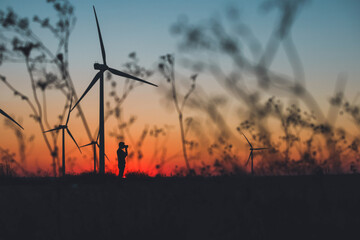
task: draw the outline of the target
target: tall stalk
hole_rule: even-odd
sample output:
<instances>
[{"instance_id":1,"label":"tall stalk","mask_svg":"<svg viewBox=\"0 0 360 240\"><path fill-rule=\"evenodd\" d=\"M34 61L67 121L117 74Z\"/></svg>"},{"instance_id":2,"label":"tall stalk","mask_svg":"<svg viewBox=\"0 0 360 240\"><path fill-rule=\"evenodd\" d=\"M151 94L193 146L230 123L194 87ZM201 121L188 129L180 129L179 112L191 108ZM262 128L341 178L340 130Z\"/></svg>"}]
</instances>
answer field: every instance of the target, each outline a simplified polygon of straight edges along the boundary
<instances>
[{"instance_id":1,"label":"tall stalk","mask_svg":"<svg viewBox=\"0 0 360 240\"><path fill-rule=\"evenodd\" d=\"M171 85L171 90L172 97L174 104L178 117L179 124L181 137L182 149L184 160L189 174L192 174L193 172L190 165L186 147L186 136L184 128L183 113L184 108L187 101L191 94L195 89L195 83L197 75L194 75L190 78L192 79L192 83L186 94L184 96L182 100L181 105L178 99L178 94L175 81L175 70L174 72L175 59L173 55L167 54L166 56L162 56L161 61L159 65L159 70Z\"/></svg>"}]
</instances>

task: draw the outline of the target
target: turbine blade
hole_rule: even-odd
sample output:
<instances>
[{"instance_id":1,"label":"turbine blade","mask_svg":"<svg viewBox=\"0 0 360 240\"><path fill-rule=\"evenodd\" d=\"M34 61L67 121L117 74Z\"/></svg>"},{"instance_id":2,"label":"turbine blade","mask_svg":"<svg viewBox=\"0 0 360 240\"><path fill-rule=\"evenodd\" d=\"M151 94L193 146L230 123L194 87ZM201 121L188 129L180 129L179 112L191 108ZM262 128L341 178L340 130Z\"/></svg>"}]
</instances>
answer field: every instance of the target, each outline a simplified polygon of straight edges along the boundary
<instances>
[{"instance_id":1,"label":"turbine blade","mask_svg":"<svg viewBox=\"0 0 360 240\"><path fill-rule=\"evenodd\" d=\"M158 86L152 83L141 79L126 73L120 71L112 68L108 68L109 71L114 74L119 76L131 79L142 82L147 84L152 85L156 87L158 87Z\"/></svg>"},{"instance_id":2,"label":"turbine blade","mask_svg":"<svg viewBox=\"0 0 360 240\"><path fill-rule=\"evenodd\" d=\"M53 131L57 131L62 129L62 126L58 126L60 127L57 127L53 129L42 132L45 133Z\"/></svg>"},{"instance_id":3,"label":"turbine blade","mask_svg":"<svg viewBox=\"0 0 360 240\"><path fill-rule=\"evenodd\" d=\"M6 117L17 125L22 129L25 129L11 117L6 113L2 110L0 108L0 113Z\"/></svg>"},{"instance_id":4,"label":"turbine blade","mask_svg":"<svg viewBox=\"0 0 360 240\"><path fill-rule=\"evenodd\" d=\"M270 148L255 148L252 150L259 150L268 149Z\"/></svg>"},{"instance_id":5,"label":"turbine blade","mask_svg":"<svg viewBox=\"0 0 360 240\"><path fill-rule=\"evenodd\" d=\"M247 141L251 148L253 148L252 144L251 144L245 135L242 131L240 131Z\"/></svg>"},{"instance_id":6,"label":"turbine blade","mask_svg":"<svg viewBox=\"0 0 360 240\"><path fill-rule=\"evenodd\" d=\"M100 134L100 130L99 129L98 134L96 140L96 144L99 145L98 142Z\"/></svg>"},{"instance_id":7,"label":"turbine blade","mask_svg":"<svg viewBox=\"0 0 360 240\"><path fill-rule=\"evenodd\" d=\"M246 167L249 163L249 161L252 154L252 152L250 152L249 157L245 165Z\"/></svg>"},{"instance_id":8,"label":"turbine blade","mask_svg":"<svg viewBox=\"0 0 360 240\"><path fill-rule=\"evenodd\" d=\"M102 73L101 71L97 73L90 84L89 85L88 87L80 98L76 103L72 109L71 108L71 112L79 103L82 99L90 90L96 82L100 77Z\"/></svg>"},{"instance_id":9,"label":"turbine blade","mask_svg":"<svg viewBox=\"0 0 360 240\"><path fill-rule=\"evenodd\" d=\"M88 146L93 144L94 143L90 143L82 146L79 147L82 148Z\"/></svg>"},{"instance_id":10,"label":"turbine blade","mask_svg":"<svg viewBox=\"0 0 360 240\"><path fill-rule=\"evenodd\" d=\"M80 152L81 153L82 153L81 150L76 141L67 127L66 128L67 132L70 136L78 148Z\"/></svg>"},{"instance_id":11,"label":"turbine blade","mask_svg":"<svg viewBox=\"0 0 360 240\"><path fill-rule=\"evenodd\" d=\"M96 140L96 144L98 147L99 149L100 147L100 146L98 142L98 140ZM110 160L104 152L104 155L107 159L109 162ZM99 136L101 134L98 134L98 138Z\"/></svg>"},{"instance_id":12,"label":"turbine blade","mask_svg":"<svg viewBox=\"0 0 360 240\"><path fill-rule=\"evenodd\" d=\"M104 154L105 156L110 163L110 160L104 152Z\"/></svg>"},{"instance_id":13,"label":"turbine blade","mask_svg":"<svg viewBox=\"0 0 360 240\"><path fill-rule=\"evenodd\" d=\"M95 14L96 21L98 32L99 38L101 49L103 61L103 62L106 66L106 55L103 42L102 38L99 24L95 8L93 5L94 14Z\"/></svg>"}]
</instances>

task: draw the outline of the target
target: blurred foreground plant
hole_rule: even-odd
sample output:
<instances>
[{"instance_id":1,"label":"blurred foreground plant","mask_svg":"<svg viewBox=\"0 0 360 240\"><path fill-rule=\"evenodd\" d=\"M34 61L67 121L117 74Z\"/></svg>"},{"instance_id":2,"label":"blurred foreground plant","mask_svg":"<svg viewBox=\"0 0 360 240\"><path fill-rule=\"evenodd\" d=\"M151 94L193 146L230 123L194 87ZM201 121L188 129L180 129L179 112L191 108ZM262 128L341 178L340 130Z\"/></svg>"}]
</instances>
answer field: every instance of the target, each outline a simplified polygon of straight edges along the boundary
<instances>
[{"instance_id":1,"label":"blurred foreground plant","mask_svg":"<svg viewBox=\"0 0 360 240\"><path fill-rule=\"evenodd\" d=\"M188 173L189 175L193 175L194 171L191 167L189 163L189 159L187 151L187 146L188 142L186 139L186 130L184 126L183 112L187 101L194 90L196 85L197 74L190 76L191 84L184 97L180 100L178 95L179 95L176 84L175 79L175 69L174 71L175 63L175 59L173 55L169 54L160 57L160 62L158 66L160 72L171 86L171 93L174 104L178 117L180 128L181 139L183 155Z\"/></svg>"},{"instance_id":2,"label":"blurred foreground plant","mask_svg":"<svg viewBox=\"0 0 360 240\"><path fill-rule=\"evenodd\" d=\"M238 101L238 108L242 110L238 118L245 118L252 124L252 128L257 131L256 139L266 146L274 146L270 124L272 117L278 119L284 134L281 139L286 143L284 157L285 164L289 164L290 158L290 149L297 145L300 140L298 134L302 131L308 131L310 135L309 143L313 143L313 136L317 135L321 140L328 153L326 160L330 172L336 173L342 171L342 153L339 149L339 130L335 125L334 116L338 116L339 108L330 107L328 117L315 98L306 87L305 72L292 35L293 25L301 10L308 0L295 0L273 1L269 0L263 2L260 6L260 10L265 13L276 9L278 14L277 20L267 42L263 45L254 34L250 26L243 21L239 12L235 7L229 8L225 15L225 20L221 17L215 17L197 24L188 22L186 18L181 18L171 28L171 32L179 38L179 47L184 65L192 70L210 73L229 95ZM279 52L281 46L284 50L293 74L289 76L270 68ZM343 103L341 107L343 111L349 114L355 123L359 122L358 107ZM262 101L270 96L276 96L290 103L288 108L283 103L277 104L269 102L263 105ZM312 162L312 145L301 153L306 162ZM334 103L336 103L338 95L343 95L345 90L341 87L335 90ZM307 116L300 116L299 110L306 106ZM258 88L254 89L248 80L255 80ZM302 117L311 118L312 127L307 126L310 120Z\"/></svg>"},{"instance_id":3,"label":"blurred foreground plant","mask_svg":"<svg viewBox=\"0 0 360 240\"><path fill-rule=\"evenodd\" d=\"M51 43L46 42L34 31L29 19L20 17L10 8L4 10L0 10L0 39L2 39L0 46L0 64L7 62L24 62L29 75L33 100L25 94L19 91L7 80L5 76L0 76L3 83L11 91L27 103L32 113L30 117L39 125L41 133L52 159L53 174L56 176L57 172L57 167L60 171L57 142L58 132L53 132L49 136L43 133L46 129L50 129L54 126L60 125L64 118L72 94L77 102L77 97L69 71L69 41L70 35L75 25L76 19L73 6L68 0L47 0L47 3L51 5L55 11L57 18L55 23L48 18L43 19L36 15L33 17L32 22L40 27L46 32L50 32L57 44L54 48ZM46 93L51 89L55 89L63 94L65 98L64 108L58 117L58 121L51 126L48 119L47 107L48 101ZM80 107L77 107L89 139L91 139L91 136L86 119Z\"/></svg>"}]
</instances>

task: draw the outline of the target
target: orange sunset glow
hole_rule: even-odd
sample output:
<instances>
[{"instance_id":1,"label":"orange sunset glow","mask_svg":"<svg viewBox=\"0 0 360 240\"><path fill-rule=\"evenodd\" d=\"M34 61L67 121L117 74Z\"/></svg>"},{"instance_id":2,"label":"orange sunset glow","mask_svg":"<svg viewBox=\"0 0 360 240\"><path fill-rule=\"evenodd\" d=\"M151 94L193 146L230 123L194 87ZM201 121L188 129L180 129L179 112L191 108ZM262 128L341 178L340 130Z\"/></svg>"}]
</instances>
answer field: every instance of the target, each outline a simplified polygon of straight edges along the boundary
<instances>
[{"instance_id":1,"label":"orange sunset glow","mask_svg":"<svg viewBox=\"0 0 360 240\"><path fill-rule=\"evenodd\" d=\"M249 146L242 133L246 135L254 146L267 148L254 154L254 166L260 174L278 173L275 166L310 164L309 171L320 168L330 172L349 172L359 164L359 67L360 55L357 41L360 35L358 28L359 17L353 11L350 3L342 5L331 3L328 12L323 12L320 3L294 5L293 19L286 19L283 5L279 5L280 12L277 17L265 13L274 11L264 3L260 14L253 3L243 3L244 13L231 4L223 5L221 1L212 1L199 15L187 4L164 11L151 6L137 19L124 24L124 16L118 14L108 6L119 7L115 1L109 1L110 5L96 7L108 65L159 87L104 71L105 153L109 160L105 159L105 172L117 174L118 168L117 150L119 141L129 145L125 172L141 171L153 176L157 174L172 175L182 173L192 169L199 174L206 170L206 174L218 175L220 170L230 173L241 171L249 172ZM37 7L20 8L24 1L1 1L1 84L0 107L24 127L23 131L3 116L0 125L2 158L10 157L25 170L17 169L17 174L36 173L47 175L60 174L62 154L61 132L42 133L65 123L72 94L74 104L84 92L96 74L94 63L102 65L103 57L93 10L90 3L74 3L64 7L64 12L53 4L37 3L47 11L39 12ZM99 82L97 82L70 114L68 127L80 147L96 139L99 131ZM70 135L65 135L65 159L69 175L94 171L93 147L88 146L78 150ZM339 10L339 21L334 23L330 13L340 6L346 14ZM225 10L214 19L208 18L221 8ZM135 11L137 6L130 4L125 12ZM169 20L163 22L159 15ZM330 25L333 32L326 31Z\"/></svg>"},{"instance_id":2,"label":"orange sunset glow","mask_svg":"<svg viewBox=\"0 0 360 240\"><path fill-rule=\"evenodd\" d=\"M215 240L232 239L359 239L360 194L358 190L360 176L360 0L139 0L130 1L100 0L0 0L0 239L55 239L127 239Z\"/></svg>"}]
</instances>

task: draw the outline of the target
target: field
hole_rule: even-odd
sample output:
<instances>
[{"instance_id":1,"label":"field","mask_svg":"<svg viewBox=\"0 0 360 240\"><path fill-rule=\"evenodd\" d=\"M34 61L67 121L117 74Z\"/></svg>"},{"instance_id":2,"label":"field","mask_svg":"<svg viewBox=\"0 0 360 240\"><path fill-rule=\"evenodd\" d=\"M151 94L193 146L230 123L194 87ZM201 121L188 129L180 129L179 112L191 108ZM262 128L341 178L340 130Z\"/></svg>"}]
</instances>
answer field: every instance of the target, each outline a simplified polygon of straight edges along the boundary
<instances>
[{"instance_id":1,"label":"field","mask_svg":"<svg viewBox=\"0 0 360 240\"><path fill-rule=\"evenodd\" d=\"M358 188L360 181L360 175L325 175L319 176L266 177L222 177L204 178L200 177L184 178L148 178L118 179L112 176L101 178L88 176L70 177L61 179L47 178L22 178L0 179L0 239L80 239L290 239L355 239L360 223L360 192Z\"/></svg>"}]
</instances>

